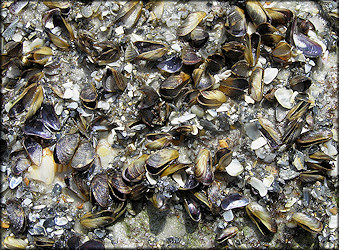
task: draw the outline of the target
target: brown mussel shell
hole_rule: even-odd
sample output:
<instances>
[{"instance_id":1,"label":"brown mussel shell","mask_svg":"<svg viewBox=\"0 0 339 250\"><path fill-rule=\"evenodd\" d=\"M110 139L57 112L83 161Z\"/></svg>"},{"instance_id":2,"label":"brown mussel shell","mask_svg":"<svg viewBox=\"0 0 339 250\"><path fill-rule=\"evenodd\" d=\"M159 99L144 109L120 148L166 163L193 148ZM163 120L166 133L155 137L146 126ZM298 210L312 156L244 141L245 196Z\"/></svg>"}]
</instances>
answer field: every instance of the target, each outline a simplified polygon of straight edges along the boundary
<instances>
[{"instance_id":1,"label":"brown mussel shell","mask_svg":"<svg viewBox=\"0 0 339 250\"><path fill-rule=\"evenodd\" d=\"M24 139L23 145L30 159L35 165L40 166L42 159L43 150L41 145L32 138L30 137L28 137Z\"/></svg>"},{"instance_id":2,"label":"brown mussel shell","mask_svg":"<svg viewBox=\"0 0 339 250\"><path fill-rule=\"evenodd\" d=\"M210 151L207 149L201 149L198 154L196 158L194 170L195 179L204 185L209 185L213 182L214 178L213 168L212 166L213 162L212 161L212 157Z\"/></svg>"},{"instance_id":3,"label":"brown mussel shell","mask_svg":"<svg viewBox=\"0 0 339 250\"><path fill-rule=\"evenodd\" d=\"M250 202L246 207L246 211L249 216L254 223L255 223L262 234L264 235L263 231L260 227L260 221L269 231L273 232L277 232L277 225L275 221L266 209L257 203L255 202Z\"/></svg>"},{"instance_id":4,"label":"brown mussel shell","mask_svg":"<svg viewBox=\"0 0 339 250\"><path fill-rule=\"evenodd\" d=\"M157 151L149 156L149 157L146 161L146 168L149 173L153 175L156 175L162 172L167 166L167 164L176 159L179 157L179 153L177 150L173 149L163 149L158 151Z\"/></svg>"},{"instance_id":5,"label":"brown mussel shell","mask_svg":"<svg viewBox=\"0 0 339 250\"><path fill-rule=\"evenodd\" d=\"M311 130L300 135L300 137L296 140L299 146L304 147L309 147L312 145L318 144L326 142L332 138L334 136L333 135L332 131L326 128L322 128L324 129L315 130Z\"/></svg>"},{"instance_id":6,"label":"brown mussel shell","mask_svg":"<svg viewBox=\"0 0 339 250\"><path fill-rule=\"evenodd\" d=\"M202 11L198 11L200 12L193 12L188 15L188 16L180 26L178 27L177 34L179 37L183 37L187 35L193 31L204 18L206 15L206 13Z\"/></svg>"},{"instance_id":7,"label":"brown mussel shell","mask_svg":"<svg viewBox=\"0 0 339 250\"><path fill-rule=\"evenodd\" d=\"M302 213L294 213L292 217L292 221L293 220L300 226L306 230L312 233L318 233L322 231L323 229L323 224L319 220L312 216L307 215Z\"/></svg>"},{"instance_id":8,"label":"brown mussel shell","mask_svg":"<svg viewBox=\"0 0 339 250\"><path fill-rule=\"evenodd\" d=\"M113 201L110 195L110 188L108 182L108 175L105 173L99 173L95 175L91 181L91 187L90 185L91 193L96 201L101 207L106 208L111 205Z\"/></svg>"},{"instance_id":9,"label":"brown mussel shell","mask_svg":"<svg viewBox=\"0 0 339 250\"><path fill-rule=\"evenodd\" d=\"M122 176L125 181L130 182L137 182L141 181L144 176L145 171L145 167L146 161L149 156L150 155L144 154L143 155L133 161L132 162L129 166L122 171Z\"/></svg>"}]
</instances>

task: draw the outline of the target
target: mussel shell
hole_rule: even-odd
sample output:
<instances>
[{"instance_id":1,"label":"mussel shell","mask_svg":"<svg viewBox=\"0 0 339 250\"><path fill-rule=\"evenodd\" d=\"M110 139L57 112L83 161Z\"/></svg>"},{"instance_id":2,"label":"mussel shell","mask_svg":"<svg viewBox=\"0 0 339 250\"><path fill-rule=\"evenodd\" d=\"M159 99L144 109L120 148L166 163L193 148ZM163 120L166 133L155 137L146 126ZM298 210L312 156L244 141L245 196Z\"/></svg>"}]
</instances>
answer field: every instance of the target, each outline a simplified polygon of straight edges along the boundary
<instances>
[{"instance_id":1,"label":"mussel shell","mask_svg":"<svg viewBox=\"0 0 339 250\"><path fill-rule=\"evenodd\" d=\"M109 67L107 69L103 78L103 87L105 91L109 92L124 91L127 85L125 77L118 71L113 68Z\"/></svg>"},{"instance_id":2,"label":"mussel shell","mask_svg":"<svg viewBox=\"0 0 339 250\"><path fill-rule=\"evenodd\" d=\"M26 216L24 210L19 202L15 200L11 199L6 202L6 208L8 219L10 220L10 224L14 234L16 234L24 232L26 228L27 221Z\"/></svg>"},{"instance_id":3,"label":"mussel shell","mask_svg":"<svg viewBox=\"0 0 339 250\"><path fill-rule=\"evenodd\" d=\"M30 159L35 165L40 166L42 158L42 150L43 152L42 146L33 139L30 137L28 137L24 139L23 145Z\"/></svg>"},{"instance_id":4,"label":"mussel shell","mask_svg":"<svg viewBox=\"0 0 339 250\"><path fill-rule=\"evenodd\" d=\"M10 235L5 238L4 238L3 242L3 246L8 249L26 249L28 245L28 240L27 238L23 238L19 237L17 238L14 236Z\"/></svg>"},{"instance_id":5,"label":"mussel shell","mask_svg":"<svg viewBox=\"0 0 339 250\"><path fill-rule=\"evenodd\" d=\"M260 51L261 37L258 33L253 33L250 35L246 34L245 37L245 44L244 57L250 67L252 67L256 66L260 55Z\"/></svg>"},{"instance_id":6,"label":"mussel shell","mask_svg":"<svg viewBox=\"0 0 339 250\"><path fill-rule=\"evenodd\" d=\"M75 169L79 171L83 171L88 169L94 161L95 155L95 150L91 142L89 142L83 141L82 143L81 141L73 157L71 162L71 166Z\"/></svg>"},{"instance_id":7,"label":"mussel shell","mask_svg":"<svg viewBox=\"0 0 339 250\"><path fill-rule=\"evenodd\" d=\"M233 74L240 77L247 78L249 75L250 70L250 66L246 60L241 60L237 62L230 68Z\"/></svg>"},{"instance_id":8,"label":"mussel shell","mask_svg":"<svg viewBox=\"0 0 339 250\"><path fill-rule=\"evenodd\" d=\"M233 237L238 233L239 229L237 227L233 226L232 227L228 227L219 231L216 236L215 239L216 243L220 244Z\"/></svg>"},{"instance_id":9,"label":"mussel shell","mask_svg":"<svg viewBox=\"0 0 339 250\"><path fill-rule=\"evenodd\" d=\"M163 171L168 163L178 158L179 157L179 153L177 150L173 149L162 149L150 155L148 159L146 161L146 168L150 174L158 174Z\"/></svg>"},{"instance_id":10,"label":"mussel shell","mask_svg":"<svg viewBox=\"0 0 339 250\"><path fill-rule=\"evenodd\" d=\"M161 96L167 99L173 99L178 96L182 89L188 82L190 80L190 76L182 71L178 74L169 76L165 81L161 83L159 93L160 91Z\"/></svg>"},{"instance_id":11,"label":"mussel shell","mask_svg":"<svg viewBox=\"0 0 339 250\"><path fill-rule=\"evenodd\" d=\"M162 194L160 193L153 193L153 194L149 199L155 207L161 211L165 211L165 210L169 209L168 200L168 198Z\"/></svg>"},{"instance_id":12,"label":"mussel shell","mask_svg":"<svg viewBox=\"0 0 339 250\"><path fill-rule=\"evenodd\" d=\"M294 213L292 217L292 221L293 220L300 226L306 230L312 233L318 233L322 231L323 229L323 224L319 220L312 216L307 215L302 213Z\"/></svg>"},{"instance_id":13,"label":"mussel shell","mask_svg":"<svg viewBox=\"0 0 339 250\"><path fill-rule=\"evenodd\" d=\"M236 62L242 59L243 59L245 48L244 44L240 42L236 41L231 41L224 44L221 49L225 57L225 61L227 62L229 60L233 62Z\"/></svg>"},{"instance_id":14,"label":"mussel shell","mask_svg":"<svg viewBox=\"0 0 339 250\"><path fill-rule=\"evenodd\" d=\"M180 37L186 36L187 35L194 30L199 23L203 20L206 15L206 13L202 11L197 11L199 12L194 12L190 13L186 19L184 21L178 28L177 31L177 35Z\"/></svg>"},{"instance_id":15,"label":"mussel shell","mask_svg":"<svg viewBox=\"0 0 339 250\"><path fill-rule=\"evenodd\" d=\"M77 195L80 199L84 201L88 201L90 198L90 187L87 182L88 173L77 172L73 172L71 176L72 177L66 176L65 175L64 181L68 189L69 189Z\"/></svg>"},{"instance_id":16,"label":"mussel shell","mask_svg":"<svg viewBox=\"0 0 339 250\"><path fill-rule=\"evenodd\" d=\"M261 101L263 97L264 82L263 81L264 73L264 69L256 66L252 73L250 78L249 81L250 86L249 91L251 98L257 102Z\"/></svg>"},{"instance_id":17,"label":"mussel shell","mask_svg":"<svg viewBox=\"0 0 339 250\"><path fill-rule=\"evenodd\" d=\"M83 87L80 93L80 99L85 102L92 102L96 101L97 96L97 92L95 87L94 84L90 83L86 83Z\"/></svg>"},{"instance_id":18,"label":"mussel shell","mask_svg":"<svg viewBox=\"0 0 339 250\"><path fill-rule=\"evenodd\" d=\"M205 31L205 29L199 26L197 26L190 34L190 36L191 40L190 40L192 47L199 48L201 48L208 40L209 36L208 32Z\"/></svg>"},{"instance_id":19,"label":"mussel shell","mask_svg":"<svg viewBox=\"0 0 339 250\"><path fill-rule=\"evenodd\" d=\"M321 162L306 162L307 166L313 169L317 170L326 171L324 172L329 171L334 169L334 168L333 164L331 164L327 161L323 161Z\"/></svg>"},{"instance_id":20,"label":"mussel shell","mask_svg":"<svg viewBox=\"0 0 339 250\"><path fill-rule=\"evenodd\" d=\"M90 250L94 249L103 250L105 249L105 247L102 241L92 239L87 241L81 245L80 245L78 249L81 250Z\"/></svg>"},{"instance_id":21,"label":"mussel shell","mask_svg":"<svg viewBox=\"0 0 339 250\"><path fill-rule=\"evenodd\" d=\"M182 169L187 168L191 166L191 164L188 164L179 163L175 164L172 164L165 169L161 174L160 177L162 177L170 175Z\"/></svg>"},{"instance_id":22,"label":"mussel shell","mask_svg":"<svg viewBox=\"0 0 339 250\"><path fill-rule=\"evenodd\" d=\"M333 157L328 155L321 151L316 151L318 152L315 152L310 155L309 156L310 159L318 160L323 161L329 161L336 160Z\"/></svg>"},{"instance_id":23,"label":"mussel shell","mask_svg":"<svg viewBox=\"0 0 339 250\"><path fill-rule=\"evenodd\" d=\"M300 135L305 122L305 120L301 117L297 119L289 122L286 127L285 132L282 138L282 142L286 144L289 144L294 142Z\"/></svg>"},{"instance_id":24,"label":"mussel shell","mask_svg":"<svg viewBox=\"0 0 339 250\"><path fill-rule=\"evenodd\" d=\"M42 86L36 83L33 83L28 86L20 95L13 104L8 112L8 117L13 118L24 111L27 111L26 118L27 119L28 119L34 115L39 108L40 108L44 98Z\"/></svg>"},{"instance_id":25,"label":"mussel shell","mask_svg":"<svg viewBox=\"0 0 339 250\"><path fill-rule=\"evenodd\" d=\"M122 176L125 181L130 182L136 182L141 181L144 175L145 171L145 166L146 160L149 156L150 155L144 154L135 160L126 168L122 171Z\"/></svg>"},{"instance_id":26,"label":"mussel shell","mask_svg":"<svg viewBox=\"0 0 339 250\"><path fill-rule=\"evenodd\" d=\"M303 34L299 33L293 33L293 42L297 49L301 50L303 54L307 57L314 58L321 56L323 52L321 45L316 42L312 40L308 37Z\"/></svg>"},{"instance_id":27,"label":"mussel shell","mask_svg":"<svg viewBox=\"0 0 339 250\"><path fill-rule=\"evenodd\" d=\"M24 127L22 128L23 132L27 135L30 135L40 137L44 139L52 139L54 138L54 134L48 129L45 127L44 123L40 120L33 119L25 123Z\"/></svg>"},{"instance_id":28,"label":"mussel shell","mask_svg":"<svg viewBox=\"0 0 339 250\"><path fill-rule=\"evenodd\" d=\"M184 196L183 198L184 202L184 206L189 216L193 221L198 222L201 220L202 215L199 207L197 203L194 199L189 196Z\"/></svg>"},{"instance_id":29,"label":"mussel shell","mask_svg":"<svg viewBox=\"0 0 339 250\"><path fill-rule=\"evenodd\" d=\"M110 184L112 188L115 189L122 194L129 194L131 191L130 187L124 182L121 172L115 172L111 174L110 175ZM113 194L115 194L117 193L113 190ZM121 197L120 194L119 197Z\"/></svg>"},{"instance_id":30,"label":"mussel shell","mask_svg":"<svg viewBox=\"0 0 339 250\"><path fill-rule=\"evenodd\" d=\"M231 163L232 159L232 150L229 150L231 149L224 147L226 148L222 148L218 149L216 153L215 154L215 163L217 163L218 164L216 168L216 170L221 171L225 171L225 168Z\"/></svg>"},{"instance_id":31,"label":"mussel shell","mask_svg":"<svg viewBox=\"0 0 339 250\"><path fill-rule=\"evenodd\" d=\"M320 172L316 170L311 170L313 171L306 171L300 174L299 176L299 180L303 182L310 183L312 183L318 181L324 181L325 177L324 176L320 174Z\"/></svg>"},{"instance_id":32,"label":"mussel shell","mask_svg":"<svg viewBox=\"0 0 339 250\"><path fill-rule=\"evenodd\" d=\"M112 224L115 221L126 211L126 202L116 202L118 203L114 203L113 209L109 210L102 210L97 212L91 213L93 212L89 212L83 215L80 219L80 224L84 227L90 229L98 228L101 227L105 227Z\"/></svg>"},{"instance_id":33,"label":"mussel shell","mask_svg":"<svg viewBox=\"0 0 339 250\"><path fill-rule=\"evenodd\" d=\"M31 166L31 162L28 159L24 158L21 158L17 159L12 167L12 169L11 169L13 174L15 175L19 175Z\"/></svg>"},{"instance_id":34,"label":"mussel shell","mask_svg":"<svg viewBox=\"0 0 339 250\"><path fill-rule=\"evenodd\" d=\"M214 178L214 176L212 164L212 159L210 151L207 149L201 149L198 154L196 158L194 170L195 179L204 185L209 185L213 182Z\"/></svg>"},{"instance_id":35,"label":"mussel shell","mask_svg":"<svg viewBox=\"0 0 339 250\"><path fill-rule=\"evenodd\" d=\"M183 64L181 58L177 56L172 56L174 57L170 57L170 58L163 61L158 64L157 67L159 69L169 73L174 73L179 72L182 67Z\"/></svg>"},{"instance_id":36,"label":"mussel shell","mask_svg":"<svg viewBox=\"0 0 339 250\"><path fill-rule=\"evenodd\" d=\"M221 201L221 208L224 210L229 210L246 206L249 204L249 200L245 197L237 193L233 193L231 194L230 194Z\"/></svg>"},{"instance_id":37,"label":"mussel shell","mask_svg":"<svg viewBox=\"0 0 339 250\"><path fill-rule=\"evenodd\" d=\"M91 181L91 192L94 198L101 207L106 208L111 205L113 201L110 195L110 190L108 182L108 175L105 173L99 173L95 175Z\"/></svg>"},{"instance_id":38,"label":"mussel shell","mask_svg":"<svg viewBox=\"0 0 339 250\"><path fill-rule=\"evenodd\" d=\"M266 10L268 14L271 18L271 22L273 25L280 24L286 25L286 24L292 20L294 14L293 13L293 12L288 9L282 8L266 8Z\"/></svg>"},{"instance_id":39,"label":"mussel shell","mask_svg":"<svg viewBox=\"0 0 339 250\"><path fill-rule=\"evenodd\" d=\"M71 160L79 144L80 140L80 136L78 133L76 134L65 135L58 140L55 147L54 152L54 159L56 163L59 163L63 165L68 165L68 164Z\"/></svg>"},{"instance_id":40,"label":"mussel shell","mask_svg":"<svg viewBox=\"0 0 339 250\"><path fill-rule=\"evenodd\" d=\"M208 68L211 72L215 73L219 72L225 65L225 59L223 55L224 54L219 53L215 53L211 55L210 55L206 58L207 66L207 70Z\"/></svg>"},{"instance_id":41,"label":"mussel shell","mask_svg":"<svg viewBox=\"0 0 339 250\"><path fill-rule=\"evenodd\" d=\"M149 190L149 189L144 183L140 183L135 185L134 184L131 188L131 191L128 197L131 200L139 200L143 198Z\"/></svg>"},{"instance_id":42,"label":"mussel shell","mask_svg":"<svg viewBox=\"0 0 339 250\"><path fill-rule=\"evenodd\" d=\"M53 247L55 242L53 239L43 236L34 236L34 246L37 248L42 248Z\"/></svg>"},{"instance_id":43,"label":"mussel shell","mask_svg":"<svg viewBox=\"0 0 339 250\"><path fill-rule=\"evenodd\" d=\"M226 79L221 81L220 83L219 90L221 90L225 95L233 97L239 96L244 94L245 92L244 90L248 88L249 84L247 80L247 79L239 77L229 77Z\"/></svg>"},{"instance_id":44,"label":"mussel shell","mask_svg":"<svg viewBox=\"0 0 339 250\"><path fill-rule=\"evenodd\" d=\"M290 121L292 121L297 119L303 116L308 110L311 104L310 102L304 101L300 101L290 109L286 116L286 118Z\"/></svg>"},{"instance_id":45,"label":"mussel shell","mask_svg":"<svg viewBox=\"0 0 339 250\"><path fill-rule=\"evenodd\" d=\"M134 3L135 3L120 19L123 24L124 28L124 29L129 30L135 26L141 15L142 11L143 4L142 1L131 1L131 4ZM124 6L125 8L125 5L129 5L130 3L126 3Z\"/></svg>"},{"instance_id":46,"label":"mussel shell","mask_svg":"<svg viewBox=\"0 0 339 250\"><path fill-rule=\"evenodd\" d=\"M218 107L225 103L227 99L223 92L219 90L209 90L205 91L201 91L197 98L198 103L199 103L204 106L209 107Z\"/></svg>"},{"instance_id":47,"label":"mussel shell","mask_svg":"<svg viewBox=\"0 0 339 250\"><path fill-rule=\"evenodd\" d=\"M153 134L148 134L147 133L146 138L149 142L144 146L147 148L155 150L156 149L161 149L169 145L173 139L171 134L167 133L151 133Z\"/></svg>"},{"instance_id":48,"label":"mussel shell","mask_svg":"<svg viewBox=\"0 0 339 250\"><path fill-rule=\"evenodd\" d=\"M54 130L58 130L57 131L61 129L61 125L59 120L55 112L55 111L54 107L50 104L43 104L41 108L41 118L44 124L48 127Z\"/></svg>"},{"instance_id":49,"label":"mussel shell","mask_svg":"<svg viewBox=\"0 0 339 250\"><path fill-rule=\"evenodd\" d=\"M274 219L273 218L266 209L257 203L255 202L250 202L246 207L246 211L249 216L252 220L258 227L258 228L262 234L264 234L258 223L259 220L268 230L272 232L276 232L277 230L277 225Z\"/></svg>"},{"instance_id":50,"label":"mussel shell","mask_svg":"<svg viewBox=\"0 0 339 250\"><path fill-rule=\"evenodd\" d=\"M151 60L156 60L160 58L167 52L168 48L163 44L159 42L151 41L135 41L134 44L138 50L139 54L136 58L136 59Z\"/></svg>"},{"instance_id":51,"label":"mussel shell","mask_svg":"<svg viewBox=\"0 0 339 250\"><path fill-rule=\"evenodd\" d=\"M234 5L232 5L227 11L227 21L225 25L227 30L232 36L237 37L242 37L246 34L247 30L247 27L245 15L243 10L238 7Z\"/></svg>"},{"instance_id":52,"label":"mussel shell","mask_svg":"<svg viewBox=\"0 0 339 250\"><path fill-rule=\"evenodd\" d=\"M253 0L249 1L246 1L246 8L247 12L251 18L254 24L258 25L262 23L268 22L272 21L269 19L271 19L270 17L263 6L261 5L259 1Z\"/></svg>"},{"instance_id":53,"label":"mussel shell","mask_svg":"<svg viewBox=\"0 0 339 250\"><path fill-rule=\"evenodd\" d=\"M184 65L195 65L201 62L202 60L202 59L196 52L193 48L189 47L184 47L182 50L181 58Z\"/></svg>"},{"instance_id":54,"label":"mussel shell","mask_svg":"<svg viewBox=\"0 0 339 250\"><path fill-rule=\"evenodd\" d=\"M23 46L22 42L9 41L9 42L5 44L6 55L10 57L14 57L21 56L22 54Z\"/></svg>"},{"instance_id":55,"label":"mussel shell","mask_svg":"<svg viewBox=\"0 0 339 250\"><path fill-rule=\"evenodd\" d=\"M179 190L191 190L195 188L199 185L199 183L194 176L195 175L188 175L187 179L184 186L183 187L179 187Z\"/></svg>"},{"instance_id":56,"label":"mussel shell","mask_svg":"<svg viewBox=\"0 0 339 250\"><path fill-rule=\"evenodd\" d=\"M300 136L297 140L298 145L302 147L309 147L309 146L317 144L326 142L332 138L334 136L333 135L332 131L326 128L322 128L324 129L315 130L311 130L304 133L300 135Z\"/></svg>"},{"instance_id":57,"label":"mussel shell","mask_svg":"<svg viewBox=\"0 0 339 250\"><path fill-rule=\"evenodd\" d=\"M274 149L277 149L278 147L281 143L281 135L279 131L277 130L275 125L269 120L259 115L258 120L261 126L260 130L261 132L265 137L268 141L270 146Z\"/></svg>"},{"instance_id":58,"label":"mussel shell","mask_svg":"<svg viewBox=\"0 0 339 250\"><path fill-rule=\"evenodd\" d=\"M144 97L138 106L141 109L146 109L156 104L159 99L159 95L158 94L152 87L148 86L144 86L139 89L144 95Z\"/></svg>"},{"instance_id":59,"label":"mussel shell","mask_svg":"<svg viewBox=\"0 0 339 250\"><path fill-rule=\"evenodd\" d=\"M285 42L279 42L276 47L272 50L272 55L273 57L283 61L286 62L291 58L292 46Z\"/></svg>"},{"instance_id":60,"label":"mussel shell","mask_svg":"<svg viewBox=\"0 0 339 250\"><path fill-rule=\"evenodd\" d=\"M193 70L192 76L194 83L196 89L200 90L204 90L208 89L213 86L214 82L215 84L215 79L210 73L205 70L207 69L198 68Z\"/></svg>"},{"instance_id":61,"label":"mussel shell","mask_svg":"<svg viewBox=\"0 0 339 250\"><path fill-rule=\"evenodd\" d=\"M311 85L312 83L312 79L308 77L301 75L297 75L293 77L289 80L289 81L291 89L299 92L303 92L307 90Z\"/></svg>"}]
</instances>

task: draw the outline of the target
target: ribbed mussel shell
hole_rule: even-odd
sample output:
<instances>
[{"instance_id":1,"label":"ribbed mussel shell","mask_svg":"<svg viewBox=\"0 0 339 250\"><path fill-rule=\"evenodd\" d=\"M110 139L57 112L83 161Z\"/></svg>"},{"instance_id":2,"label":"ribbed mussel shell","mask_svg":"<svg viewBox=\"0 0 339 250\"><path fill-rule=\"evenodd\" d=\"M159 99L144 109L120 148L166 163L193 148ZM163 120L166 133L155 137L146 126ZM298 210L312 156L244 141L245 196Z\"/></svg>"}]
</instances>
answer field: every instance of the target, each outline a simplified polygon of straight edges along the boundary
<instances>
[{"instance_id":1,"label":"ribbed mussel shell","mask_svg":"<svg viewBox=\"0 0 339 250\"><path fill-rule=\"evenodd\" d=\"M75 169L79 171L83 171L88 169L94 161L95 155L95 150L91 142L85 141L82 142L81 141L73 157L71 162L71 166Z\"/></svg>"},{"instance_id":2,"label":"ribbed mussel shell","mask_svg":"<svg viewBox=\"0 0 339 250\"><path fill-rule=\"evenodd\" d=\"M144 154L143 155L133 161L132 162L128 167L123 170L122 175L123 179L128 182L136 182L141 181L144 175L145 171L145 165L146 161L149 156L150 155Z\"/></svg>"},{"instance_id":3,"label":"ribbed mussel shell","mask_svg":"<svg viewBox=\"0 0 339 250\"><path fill-rule=\"evenodd\" d=\"M54 160L58 163L62 164L63 165L68 165L68 164L71 160L77 148L80 141L80 135L78 134L68 134L70 135L65 135L58 140L55 147L54 152Z\"/></svg>"},{"instance_id":4,"label":"ribbed mussel shell","mask_svg":"<svg viewBox=\"0 0 339 250\"><path fill-rule=\"evenodd\" d=\"M108 92L124 91L127 85L125 77L122 74L122 73L113 68L109 67L106 70L106 71L102 80L104 90Z\"/></svg>"}]
</instances>

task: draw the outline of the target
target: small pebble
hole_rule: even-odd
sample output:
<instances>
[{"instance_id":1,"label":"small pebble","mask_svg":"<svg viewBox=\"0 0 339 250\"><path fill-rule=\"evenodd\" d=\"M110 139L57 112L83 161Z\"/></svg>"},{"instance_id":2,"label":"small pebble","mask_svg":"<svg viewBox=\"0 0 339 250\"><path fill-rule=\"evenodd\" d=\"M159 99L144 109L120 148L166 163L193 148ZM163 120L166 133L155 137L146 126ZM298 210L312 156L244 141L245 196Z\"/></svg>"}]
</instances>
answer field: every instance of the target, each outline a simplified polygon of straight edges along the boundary
<instances>
[{"instance_id":1,"label":"small pebble","mask_svg":"<svg viewBox=\"0 0 339 250\"><path fill-rule=\"evenodd\" d=\"M67 224L68 222L67 218L65 217L56 217L55 220L55 224L59 226L63 226Z\"/></svg>"},{"instance_id":2,"label":"small pebble","mask_svg":"<svg viewBox=\"0 0 339 250\"><path fill-rule=\"evenodd\" d=\"M12 177L9 184L10 189L14 189L21 183L23 178L20 176L18 177Z\"/></svg>"},{"instance_id":3,"label":"small pebble","mask_svg":"<svg viewBox=\"0 0 339 250\"><path fill-rule=\"evenodd\" d=\"M222 214L222 215L225 221L228 222L233 220L234 218L234 216L232 210L228 210L226 211Z\"/></svg>"},{"instance_id":4,"label":"small pebble","mask_svg":"<svg viewBox=\"0 0 339 250\"><path fill-rule=\"evenodd\" d=\"M251 145L251 149L254 150L258 149L267 144L267 142L265 138L263 137L259 137L259 138L253 141L252 141Z\"/></svg>"}]
</instances>

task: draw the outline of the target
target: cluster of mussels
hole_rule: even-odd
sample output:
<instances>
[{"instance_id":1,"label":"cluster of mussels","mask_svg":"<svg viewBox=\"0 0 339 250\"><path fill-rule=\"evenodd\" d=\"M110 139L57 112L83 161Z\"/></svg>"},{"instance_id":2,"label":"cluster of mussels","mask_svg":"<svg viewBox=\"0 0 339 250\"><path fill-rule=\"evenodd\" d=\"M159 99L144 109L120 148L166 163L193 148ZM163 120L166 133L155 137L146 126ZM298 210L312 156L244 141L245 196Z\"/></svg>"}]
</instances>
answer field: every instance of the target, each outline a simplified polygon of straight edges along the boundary
<instances>
[{"instance_id":1,"label":"cluster of mussels","mask_svg":"<svg viewBox=\"0 0 339 250\"><path fill-rule=\"evenodd\" d=\"M300 59L321 57L325 47L307 34L315 29L311 21L298 18L291 10L280 8L265 8L257 1L242 1L227 8L214 18L224 20L223 42L217 50L205 56L198 51L209 42L209 30L204 21L207 14L203 11L191 12L177 28L177 36L183 46L179 53L168 55L169 46L159 41L137 41L123 40L97 42L94 35L78 24L78 32L74 33L71 22L67 18L72 6L69 2L43 2L50 10L42 15L42 24L46 38L60 50L73 50L82 55L84 60L95 67L103 70L100 89L93 83L82 84L79 98L84 108L94 111L90 121L74 110L61 121L55 111L52 99L46 96L46 88L57 98L63 98L65 94L59 86L48 81L49 77L59 73L60 59L54 57L50 46L38 46L24 55L22 42L9 41L6 45L1 67L3 75L9 70L19 72L16 78L7 78L2 87L12 90L13 103L6 109L12 124L21 128L16 132L23 137L23 150L14 150L10 155L13 162L10 175L21 176L31 167L50 166L48 171L65 171L64 181L68 189L84 201L90 201L94 207L80 218L80 224L89 230L109 226L125 213L127 202L147 198L161 211L168 209L173 196L181 201L190 218L197 223L201 220L203 210L214 215L244 206L248 215L263 234L277 231L277 223L265 207L239 193L223 193L216 172L237 176L241 173L226 169L232 161L232 150L225 140L220 140L218 150L210 151L206 142L200 141L199 137L205 133L201 127L189 123L171 128L164 132L158 132L161 126L168 125L171 113L182 107L198 106L203 110L219 107L230 98L236 100L248 93L252 103L265 102L286 107L285 115L280 121L285 128L282 135L273 122L258 113L259 129L273 151L285 145L300 149L310 170L303 169L299 176L301 182L323 181L327 172L333 168L333 158L320 150L319 144L329 141L333 136L330 128L326 127L301 133L315 102L314 97L307 91L313 80L300 70L295 70L289 81L291 90L298 92L295 98L295 105L286 104L286 92L273 88L264 94L264 67L258 58L263 57L277 67L302 66ZM143 95L137 106L138 119L128 124L127 128L140 134L145 131L145 150L124 168L119 165L102 166L97 144L99 132L111 130L117 126L109 115L98 107L98 102L107 94L121 95L126 89L128 82L121 68L116 68L106 65L118 60L123 55L126 62L137 63L144 59L152 68L158 68L165 79L160 85L158 90L144 84L139 90ZM132 31L145 9L150 13L150 20L156 25L164 10L164 1L127 1L118 11L112 23L114 27L123 26L128 33ZM4 243L7 248L25 248L29 243L18 236L26 232L27 218L19 201L11 199L6 202L6 215L15 236L8 236ZM308 214L294 212L289 223L295 223L311 232L321 232L324 226L318 219ZM193 163L179 162L181 149L191 149L193 140L203 144ZM221 243L238 233L238 227L228 227L217 233L216 242ZM36 236L35 246L53 246L54 240ZM36 178L50 185L53 181L54 174L38 173ZM17 1L10 6L11 13L19 13L28 3ZM68 246L75 249L80 245L80 237L72 237L67 242ZM253 177L247 181L260 192L261 181ZM93 240L80 247L103 247L102 243ZM216 80L215 74L228 71L227 77ZM10 187L15 188L16 183L10 182ZM123 139L126 133L117 134Z\"/></svg>"}]
</instances>

